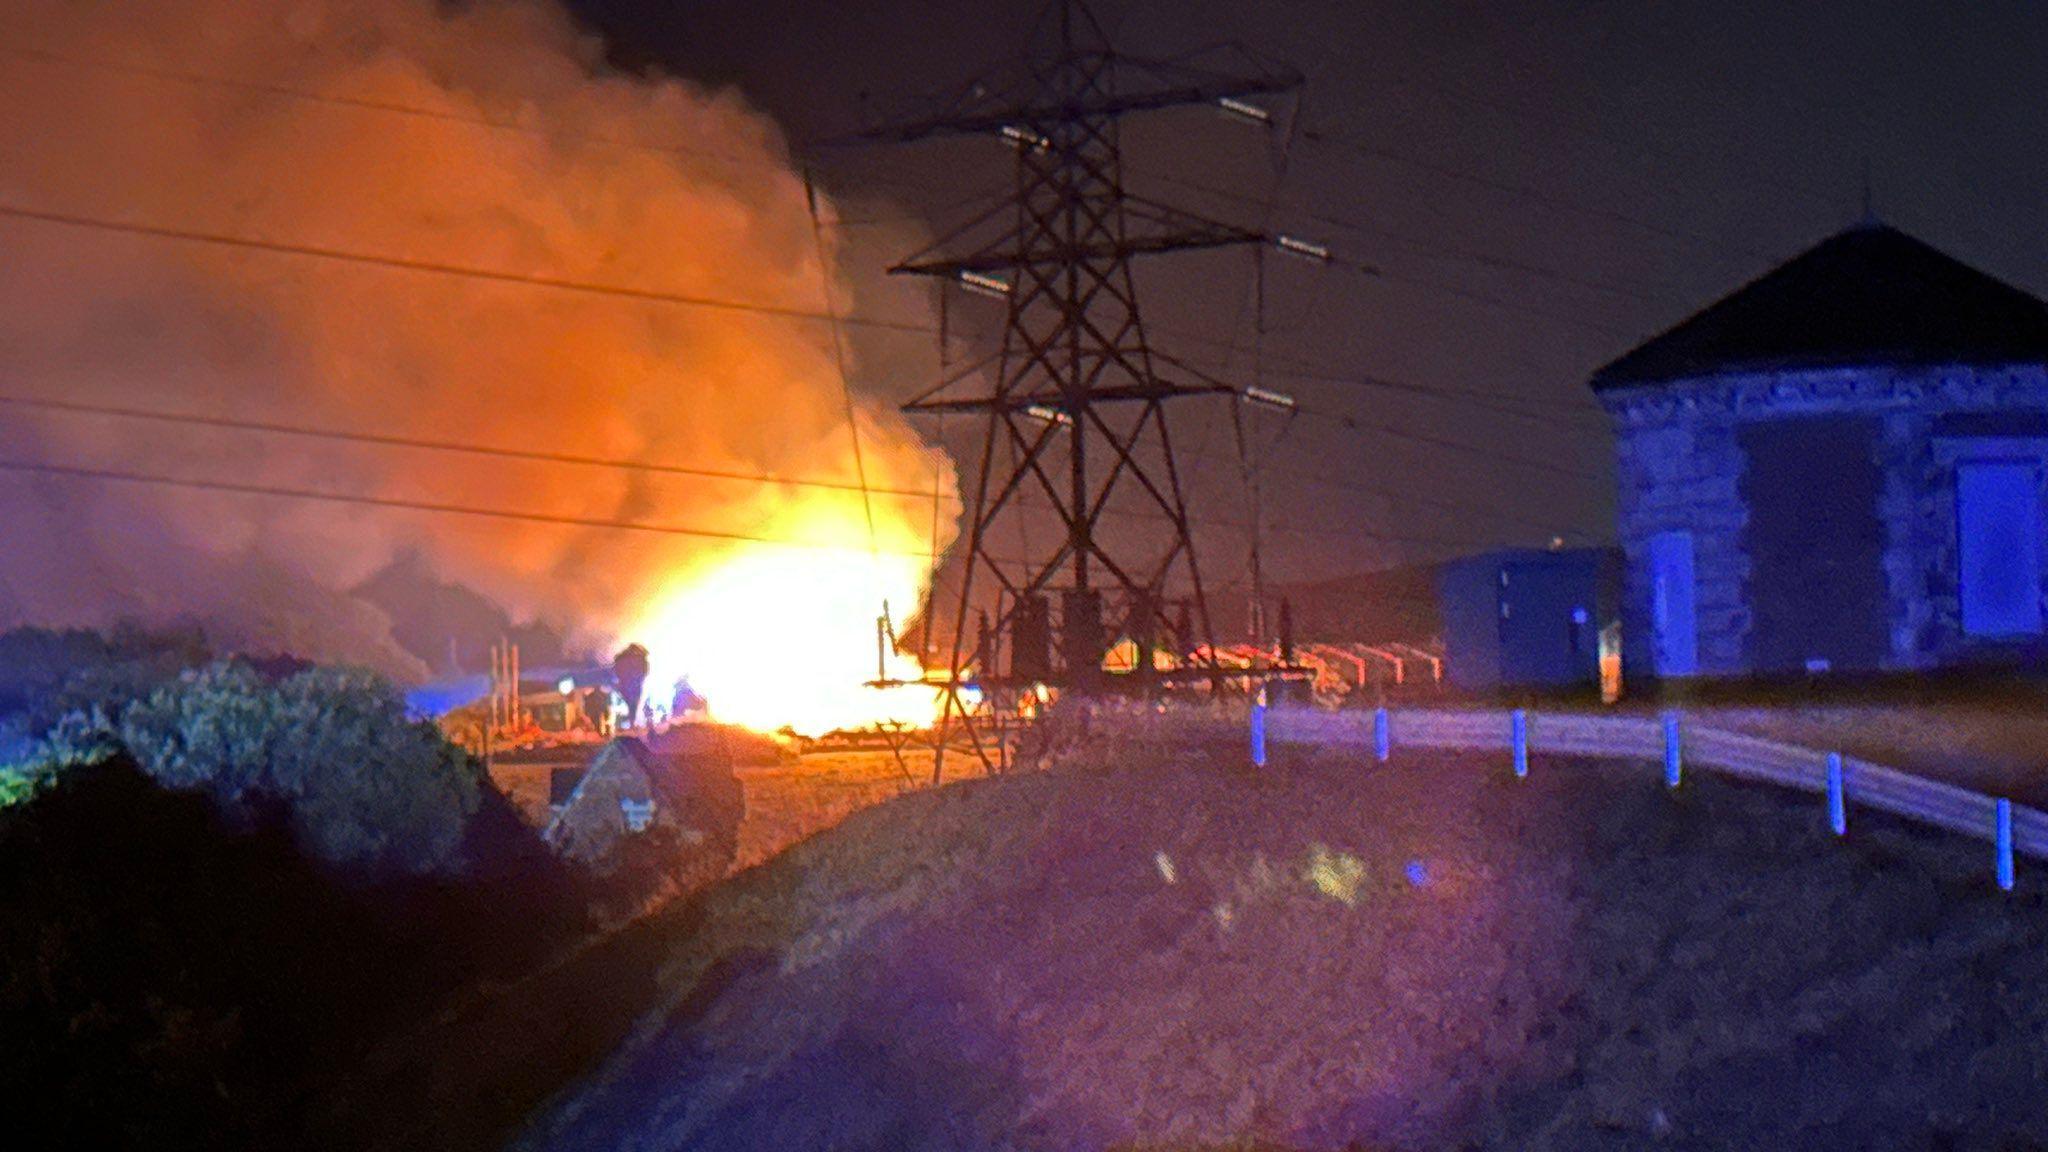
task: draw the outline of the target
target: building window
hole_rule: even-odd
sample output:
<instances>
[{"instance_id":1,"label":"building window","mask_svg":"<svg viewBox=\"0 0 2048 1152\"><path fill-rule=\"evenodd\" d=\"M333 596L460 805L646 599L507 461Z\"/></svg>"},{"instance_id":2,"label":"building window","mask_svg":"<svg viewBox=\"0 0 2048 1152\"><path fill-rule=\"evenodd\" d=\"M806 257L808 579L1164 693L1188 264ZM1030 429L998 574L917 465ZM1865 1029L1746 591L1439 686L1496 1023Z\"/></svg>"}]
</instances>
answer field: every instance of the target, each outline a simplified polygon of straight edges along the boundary
<instances>
[{"instance_id":1,"label":"building window","mask_svg":"<svg viewBox=\"0 0 2048 1152\"><path fill-rule=\"evenodd\" d=\"M1692 676L1698 671L1694 544L1691 532L1675 531L1651 536L1649 543L1655 669L1660 677Z\"/></svg>"},{"instance_id":2,"label":"building window","mask_svg":"<svg viewBox=\"0 0 2048 1152\"><path fill-rule=\"evenodd\" d=\"M1958 578L1962 631L1970 637L2011 637L2037 635L2043 630L2041 545L2042 539L2042 511L2036 464L2030 461L1982 460L1960 462L1957 467Z\"/></svg>"}]
</instances>

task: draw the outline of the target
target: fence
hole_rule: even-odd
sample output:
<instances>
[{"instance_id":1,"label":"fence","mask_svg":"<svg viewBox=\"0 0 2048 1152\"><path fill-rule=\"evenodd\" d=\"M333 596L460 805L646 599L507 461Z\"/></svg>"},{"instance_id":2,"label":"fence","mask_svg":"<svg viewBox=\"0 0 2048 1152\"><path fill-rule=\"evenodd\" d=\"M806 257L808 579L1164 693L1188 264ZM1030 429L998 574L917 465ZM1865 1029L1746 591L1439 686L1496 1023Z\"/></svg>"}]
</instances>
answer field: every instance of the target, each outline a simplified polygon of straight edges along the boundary
<instances>
[{"instance_id":1,"label":"fence","mask_svg":"<svg viewBox=\"0 0 2048 1152\"><path fill-rule=\"evenodd\" d=\"M1678 786L1685 768L1694 767L1825 796L1832 829L1846 834L1850 803L1991 842L1997 881L2007 891L2014 886L2014 853L2048 861L2048 813L1867 761L1692 724L1676 713L1653 717L1490 710L1386 709L1353 712L1257 706L1252 710L1253 763L1264 764L1267 743L1370 747L1378 759L1387 760L1395 747L1510 753L1516 775L1528 774L1530 753L1657 762L1668 786Z\"/></svg>"}]
</instances>

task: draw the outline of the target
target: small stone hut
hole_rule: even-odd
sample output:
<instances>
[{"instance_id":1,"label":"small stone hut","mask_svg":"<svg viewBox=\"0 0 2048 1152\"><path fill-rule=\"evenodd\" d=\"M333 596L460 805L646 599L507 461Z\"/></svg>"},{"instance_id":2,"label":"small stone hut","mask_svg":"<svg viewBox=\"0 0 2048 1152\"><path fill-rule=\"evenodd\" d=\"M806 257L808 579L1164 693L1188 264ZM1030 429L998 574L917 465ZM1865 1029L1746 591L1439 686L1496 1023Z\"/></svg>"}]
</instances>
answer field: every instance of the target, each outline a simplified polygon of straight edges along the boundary
<instances>
[{"instance_id":1,"label":"small stone hut","mask_svg":"<svg viewBox=\"0 0 2048 1152\"><path fill-rule=\"evenodd\" d=\"M714 757L687 755L678 747L652 747L640 738L614 738L600 750L544 831L544 839L558 854L598 874L609 874L623 867L645 865L688 887L719 877L730 866L736 854L739 825L744 812L743 794L728 762Z\"/></svg>"},{"instance_id":2,"label":"small stone hut","mask_svg":"<svg viewBox=\"0 0 2048 1152\"><path fill-rule=\"evenodd\" d=\"M1613 422L1618 451L1619 539L1625 554L1624 649L1631 671L1666 678L1917 672L1962 666L2037 667L2048 657L2043 640L2043 492L2048 480L2048 304L1891 227L1868 223L1829 238L1600 370L1591 385Z\"/></svg>"}]
</instances>

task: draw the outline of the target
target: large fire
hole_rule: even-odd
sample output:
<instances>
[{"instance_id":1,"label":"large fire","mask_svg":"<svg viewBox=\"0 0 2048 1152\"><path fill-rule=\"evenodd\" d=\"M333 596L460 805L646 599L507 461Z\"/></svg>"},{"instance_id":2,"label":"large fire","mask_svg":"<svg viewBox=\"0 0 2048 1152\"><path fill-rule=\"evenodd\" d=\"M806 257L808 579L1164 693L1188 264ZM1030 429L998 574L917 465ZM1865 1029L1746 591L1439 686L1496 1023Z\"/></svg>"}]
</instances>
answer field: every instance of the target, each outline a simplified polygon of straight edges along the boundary
<instances>
[{"instance_id":1,"label":"large fire","mask_svg":"<svg viewBox=\"0 0 2048 1152\"><path fill-rule=\"evenodd\" d=\"M919 608L930 575L929 540L885 501L876 505L873 542L860 501L834 493L803 498L770 518L760 535L817 546L739 545L674 574L653 595L629 634L650 650L649 698L665 701L679 683L703 697L716 719L768 733L788 728L806 736L885 723L927 726L938 714L935 690L914 685L877 689L878 619L885 604L898 620ZM915 680L924 672L916 660L889 649L883 656L887 679Z\"/></svg>"},{"instance_id":2,"label":"large fire","mask_svg":"<svg viewBox=\"0 0 2048 1152\"><path fill-rule=\"evenodd\" d=\"M915 225L839 228L829 174L818 198L791 164L779 128L733 93L608 65L604 47L553 0L451 4L425 0L182 0L0 1L0 62L0 204L167 233L0 220L0 374L10 392L392 438L393 445L14 410L0 430L0 456L332 494L340 499L492 509L493 517L428 516L352 504L0 477L12 535L0 555L0 625L200 622L218 644L368 665L411 683L466 669L490 620L445 611L431 587L396 606L355 592L400 557L564 638L563 659L633 640L649 649L656 683L687 681L720 718L770 731L930 719L930 690L876 691L876 616L916 617L933 550L948 546L959 508L951 469L873 386L931 373L927 298L851 275L919 246ZM850 479L876 484L873 544L860 492L782 482L774 477ZM580 464L500 458L492 448L581 457ZM399 448L397 440L474 445L485 453ZM844 325L842 346L826 313L898 326ZM889 674L914 679L916 664L892 655ZM810 546L739 543L743 535ZM848 409L862 430L855 460Z\"/></svg>"}]
</instances>

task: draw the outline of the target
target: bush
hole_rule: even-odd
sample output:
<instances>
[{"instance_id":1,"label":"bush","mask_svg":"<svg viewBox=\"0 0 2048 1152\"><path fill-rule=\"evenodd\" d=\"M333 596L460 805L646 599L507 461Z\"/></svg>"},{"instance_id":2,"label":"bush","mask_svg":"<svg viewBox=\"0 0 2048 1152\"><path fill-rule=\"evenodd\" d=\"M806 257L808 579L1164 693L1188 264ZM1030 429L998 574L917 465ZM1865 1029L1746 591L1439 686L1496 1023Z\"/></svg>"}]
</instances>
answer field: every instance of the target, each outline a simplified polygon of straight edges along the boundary
<instances>
[{"instance_id":1,"label":"bush","mask_svg":"<svg viewBox=\"0 0 2048 1152\"><path fill-rule=\"evenodd\" d=\"M167 791L124 754L66 772L30 801L0 813L0 1112L21 1148L304 1149L312 1145L304 1131L321 1092L353 1075L371 1053L410 1034L462 988L515 978L583 929L577 895L544 867L488 879L394 876L369 884L345 883L306 856L281 804L251 799L233 817L200 791Z\"/></svg>"},{"instance_id":2,"label":"bush","mask_svg":"<svg viewBox=\"0 0 2048 1152\"><path fill-rule=\"evenodd\" d=\"M0 764L0 810L31 798L42 785L45 773L36 766L28 764Z\"/></svg>"},{"instance_id":3,"label":"bush","mask_svg":"<svg viewBox=\"0 0 2048 1152\"><path fill-rule=\"evenodd\" d=\"M282 804L307 851L331 863L412 873L447 872L459 865L466 823L478 811L482 788L479 770L432 725L408 719L402 696L390 684L365 671L314 668L271 681L244 663L222 661L157 686L138 698L76 710L60 718L41 739L22 772L29 778L126 752L153 779L167 788L207 792L231 814L268 801Z\"/></svg>"},{"instance_id":4,"label":"bush","mask_svg":"<svg viewBox=\"0 0 2048 1152\"><path fill-rule=\"evenodd\" d=\"M408 720L401 694L372 674L283 661L192 663L193 649L26 629L0 636L0 804L0 1112L53 1147L301 1148L322 1087L346 1081L384 1045L400 1044L461 991L512 980L588 929L583 892L475 765L429 724Z\"/></svg>"},{"instance_id":5,"label":"bush","mask_svg":"<svg viewBox=\"0 0 2048 1152\"><path fill-rule=\"evenodd\" d=\"M196 630L153 633L125 623L106 633L80 629L60 630L26 627L0 633L0 808L23 801L49 780L28 763L37 753L39 745L65 717L111 708L142 695L184 671L205 665L211 658L204 636Z\"/></svg>"}]
</instances>

